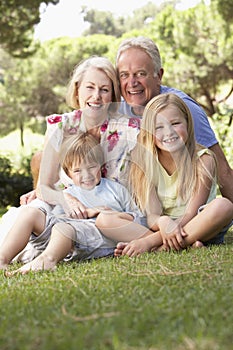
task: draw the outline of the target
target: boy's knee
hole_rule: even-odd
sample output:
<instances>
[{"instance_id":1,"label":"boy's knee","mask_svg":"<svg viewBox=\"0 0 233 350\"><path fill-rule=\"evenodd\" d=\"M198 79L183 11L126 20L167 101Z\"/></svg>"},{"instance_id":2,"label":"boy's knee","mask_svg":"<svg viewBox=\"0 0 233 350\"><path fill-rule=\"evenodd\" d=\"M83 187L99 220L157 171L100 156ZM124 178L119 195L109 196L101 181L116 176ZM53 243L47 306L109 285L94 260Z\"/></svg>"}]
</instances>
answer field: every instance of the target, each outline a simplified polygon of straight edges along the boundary
<instances>
[{"instance_id":1,"label":"boy's knee","mask_svg":"<svg viewBox=\"0 0 233 350\"><path fill-rule=\"evenodd\" d=\"M68 238L72 239L72 240L74 239L75 231L73 227L69 224L65 223L57 223L53 226L52 231L52 233L57 234L61 234Z\"/></svg>"}]
</instances>

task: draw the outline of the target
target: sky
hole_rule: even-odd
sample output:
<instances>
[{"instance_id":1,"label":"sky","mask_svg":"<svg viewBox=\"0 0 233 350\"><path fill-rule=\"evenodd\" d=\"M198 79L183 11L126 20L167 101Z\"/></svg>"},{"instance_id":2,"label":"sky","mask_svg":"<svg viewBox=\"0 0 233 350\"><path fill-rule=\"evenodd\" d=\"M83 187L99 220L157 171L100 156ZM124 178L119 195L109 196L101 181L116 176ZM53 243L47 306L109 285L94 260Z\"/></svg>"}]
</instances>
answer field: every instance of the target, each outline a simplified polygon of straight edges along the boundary
<instances>
[{"instance_id":1,"label":"sky","mask_svg":"<svg viewBox=\"0 0 233 350\"><path fill-rule=\"evenodd\" d=\"M161 4L164 0L116 0L118 1L110 0L60 0L58 4L56 5L49 4L45 10L44 6L41 6L41 21L35 28L35 39L43 41L64 36L75 37L81 36L83 31L88 28L88 24L84 22L80 13L82 6L87 6L88 9L94 9L102 11L109 11L118 16L123 15L128 16L133 13L133 11L144 6L149 2L155 3L157 5ZM194 6L201 1L195 0L181 0L181 8L185 9L185 8Z\"/></svg>"}]
</instances>

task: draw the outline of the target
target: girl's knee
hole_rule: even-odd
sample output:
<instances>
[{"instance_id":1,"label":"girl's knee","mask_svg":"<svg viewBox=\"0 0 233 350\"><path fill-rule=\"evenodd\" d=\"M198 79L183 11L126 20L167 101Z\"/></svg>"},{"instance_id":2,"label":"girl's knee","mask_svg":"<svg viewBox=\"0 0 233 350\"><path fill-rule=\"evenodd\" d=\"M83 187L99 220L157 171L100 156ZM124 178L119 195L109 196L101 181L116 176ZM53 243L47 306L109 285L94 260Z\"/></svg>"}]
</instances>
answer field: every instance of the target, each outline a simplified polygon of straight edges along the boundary
<instances>
[{"instance_id":1,"label":"girl's knee","mask_svg":"<svg viewBox=\"0 0 233 350\"><path fill-rule=\"evenodd\" d=\"M223 215L230 219L233 219L233 203L228 199L224 197L219 197L210 202L209 204L211 208L213 216L215 217L216 216Z\"/></svg>"},{"instance_id":2,"label":"girl's knee","mask_svg":"<svg viewBox=\"0 0 233 350\"><path fill-rule=\"evenodd\" d=\"M109 215L105 213L101 212L100 212L96 219L96 222L95 223L97 227L101 228L105 228L109 226Z\"/></svg>"},{"instance_id":3,"label":"girl's knee","mask_svg":"<svg viewBox=\"0 0 233 350\"><path fill-rule=\"evenodd\" d=\"M233 211L233 203L228 199L224 197L219 197L215 199L214 198L213 202L216 207L216 209L220 210L219 209L219 208L225 210L230 211L228 210Z\"/></svg>"},{"instance_id":4,"label":"girl's knee","mask_svg":"<svg viewBox=\"0 0 233 350\"><path fill-rule=\"evenodd\" d=\"M96 225L97 227L106 228L111 227L113 223L116 219L117 218L119 218L121 214L120 212L110 211L110 210L108 211L100 212L96 219Z\"/></svg>"}]
</instances>

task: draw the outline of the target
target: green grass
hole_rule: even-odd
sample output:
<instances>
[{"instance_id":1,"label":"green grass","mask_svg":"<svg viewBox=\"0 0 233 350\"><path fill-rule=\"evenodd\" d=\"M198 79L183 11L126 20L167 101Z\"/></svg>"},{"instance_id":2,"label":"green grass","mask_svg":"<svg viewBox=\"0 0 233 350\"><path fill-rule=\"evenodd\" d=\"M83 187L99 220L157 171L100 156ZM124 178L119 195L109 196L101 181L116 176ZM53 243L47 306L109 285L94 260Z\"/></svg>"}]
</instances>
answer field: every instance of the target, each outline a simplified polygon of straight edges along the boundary
<instances>
[{"instance_id":1,"label":"green grass","mask_svg":"<svg viewBox=\"0 0 233 350\"><path fill-rule=\"evenodd\" d=\"M32 273L8 279L0 272L0 350L146 350L231 350L233 341L233 314L232 310L233 290L233 230L226 236L226 245L205 249L184 251L179 253L146 254L136 259L121 258L117 259L101 259L83 263L60 264L55 272ZM18 148L18 154L40 146L42 140L28 135L25 150ZM0 140L0 150L12 148L12 155L15 150L16 133L9 138ZM0 216L5 212L1 210Z\"/></svg>"},{"instance_id":2,"label":"green grass","mask_svg":"<svg viewBox=\"0 0 233 350\"><path fill-rule=\"evenodd\" d=\"M55 349L100 350L153 350L157 349L198 350L219 350L232 349L233 337L233 314L232 310L233 290L232 240L233 232L230 232L225 245L206 249L189 250L177 253L146 254L136 259L122 258L116 259L108 258L82 263L60 264L54 272L39 272L7 279L2 273L0 277L0 350L51 350Z\"/></svg>"}]
</instances>

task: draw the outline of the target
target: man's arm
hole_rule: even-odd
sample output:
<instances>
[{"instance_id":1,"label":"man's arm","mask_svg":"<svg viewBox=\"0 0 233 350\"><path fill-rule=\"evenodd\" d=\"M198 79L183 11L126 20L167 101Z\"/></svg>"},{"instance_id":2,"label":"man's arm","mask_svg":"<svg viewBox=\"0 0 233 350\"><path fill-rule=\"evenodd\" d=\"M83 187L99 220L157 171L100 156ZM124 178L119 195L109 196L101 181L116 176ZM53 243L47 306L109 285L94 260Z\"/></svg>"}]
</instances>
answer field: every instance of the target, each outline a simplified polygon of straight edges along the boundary
<instances>
[{"instance_id":1,"label":"man's arm","mask_svg":"<svg viewBox=\"0 0 233 350\"><path fill-rule=\"evenodd\" d=\"M230 166L221 148L218 143L208 148L213 151L217 159L219 171L218 173L219 179L219 186L222 196L227 198L233 202L233 170Z\"/></svg>"}]
</instances>

